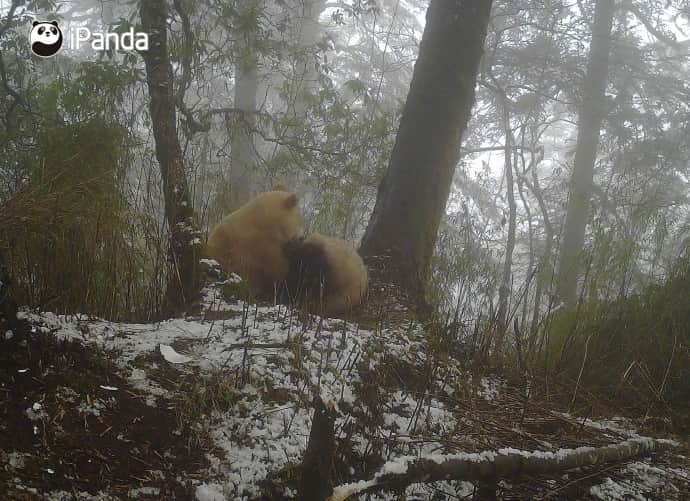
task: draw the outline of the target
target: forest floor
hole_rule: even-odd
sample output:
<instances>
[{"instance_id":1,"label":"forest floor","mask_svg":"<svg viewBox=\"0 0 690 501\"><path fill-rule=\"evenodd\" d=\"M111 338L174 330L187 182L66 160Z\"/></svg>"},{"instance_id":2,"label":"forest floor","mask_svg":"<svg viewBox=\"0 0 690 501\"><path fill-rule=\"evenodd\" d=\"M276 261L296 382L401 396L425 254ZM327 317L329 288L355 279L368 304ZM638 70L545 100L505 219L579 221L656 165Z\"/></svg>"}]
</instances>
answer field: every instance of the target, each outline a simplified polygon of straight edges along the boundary
<instances>
[{"instance_id":1,"label":"forest floor","mask_svg":"<svg viewBox=\"0 0 690 501\"><path fill-rule=\"evenodd\" d=\"M370 478L385 462L399 457L493 450L507 446L522 451L559 451L585 446L599 447L643 435L677 439L679 447L663 454L552 475L499 481L497 495L502 499L690 499L690 450L665 419L643 421L619 416L610 408L602 415L578 417L562 412L562 406L528 384L511 382L494 375L471 375L456 358L433 348L418 325L362 327L345 321L298 317L290 309L223 300L219 287L205 288L203 316L148 324L115 323L77 315L61 316L43 312L22 314L30 334L0 339L0 499L182 499L215 500L296 498L297 467L305 450L311 423L310 404L314 392L336 404L336 482L345 483ZM410 485L405 491L408 499L471 499L476 486L463 480ZM401 499L400 494L381 491L361 499Z\"/></svg>"}]
</instances>

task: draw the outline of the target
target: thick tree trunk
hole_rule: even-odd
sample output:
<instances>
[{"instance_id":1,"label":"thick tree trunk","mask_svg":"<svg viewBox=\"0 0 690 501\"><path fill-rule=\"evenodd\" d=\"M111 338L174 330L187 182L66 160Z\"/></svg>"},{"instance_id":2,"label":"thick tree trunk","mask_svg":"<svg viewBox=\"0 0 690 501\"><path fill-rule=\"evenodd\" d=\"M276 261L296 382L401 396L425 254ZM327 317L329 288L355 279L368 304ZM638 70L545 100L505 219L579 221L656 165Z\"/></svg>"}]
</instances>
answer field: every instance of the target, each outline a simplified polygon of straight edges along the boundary
<instances>
[{"instance_id":1,"label":"thick tree trunk","mask_svg":"<svg viewBox=\"0 0 690 501\"><path fill-rule=\"evenodd\" d=\"M231 208L236 209L248 202L252 196L254 187L252 182L253 172L256 162L254 135L253 130L255 126L255 116L257 109L257 92L259 84L258 67L258 56L256 50L256 43L257 33L249 28L236 29L234 107L242 112L231 140L231 163L229 172L231 187ZM258 15L260 7L259 1L251 0L242 0L238 5L238 16L244 17Z\"/></svg>"},{"instance_id":2,"label":"thick tree trunk","mask_svg":"<svg viewBox=\"0 0 690 501\"><path fill-rule=\"evenodd\" d=\"M361 245L361 252L366 257L388 255L391 265L382 278L401 287L424 302L424 287L428 276L439 225L444 212L459 154L462 135L466 127L474 100L475 82L479 64L482 54L492 0L431 0L427 13L427 20L407 99L388 170L379 187L376 204Z\"/></svg>"},{"instance_id":3,"label":"thick tree trunk","mask_svg":"<svg viewBox=\"0 0 690 501\"><path fill-rule=\"evenodd\" d=\"M170 231L170 248L171 266L166 294L166 313L178 313L184 311L197 296L199 283L197 272L199 241L200 234L196 227L194 214L191 204L182 154L177 134L175 106L172 72L167 46L167 33L166 29L167 9L165 0L145 0L140 3L140 12L143 30L149 33L149 50L142 53L145 62L150 100L150 112L155 142L156 156L160 166L163 185L166 218Z\"/></svg>"},{"instance_id":4,"label":"thick tree trunk","mask_svg":"<svg viewBox=\"0 0 690 501\"><path fill-rule=\"evenodd\" d=\"M278 153L289 157L293 145L300 145L299 136L308 111L310 96L318 84L318 78L316 53L318 49L317 45L324 31L319 23L319 18L326 5L326 0L297 0L294 4L293 9L296 13L296 20L298 32L294 48L298 54L293 67L294 72L291 78L291 85L292 91L286 103L288 123L279 133L287 143L279 146ZM286 180L291 188L300 192L304 203L309 194L305 188L306 180L304 169L292 169L287 173L290 177Z\"/></svg>"},{"instance_id":5,"label":"thick tree trunk","mask_svg":"<svg viewBox=\"0 0 690 501\"><path fill-rule=\"evenodd\" d=\"M608 72L611 34L615 0L597 0L596 4L587 70L582 87L582 101L579 112L578 133L576 150L559 263L558 291L561 298L569 304L573 304L577 295L577 283L592 190L594 169L599 140L600 131L605 111L605 93Z\"/></svg>"},{"instance_id":6,"label":"thick tree trunk","mask_svg":"<svg viewBox=\"0 0 690 501\"><path fill-rule=\"evenodd\" d=\"M297 19L299 32L296 47L300 54L295 64L294 81L293 87L294 91L293 103L288 103L289 112L300 119L304 119L308 107L309 95L318 83L318 73L316 69L316 57L317 45L323 32L318 20L326 5L326 0L298 0L296 8L299 12Z\"/></svg>"}]
</instances>

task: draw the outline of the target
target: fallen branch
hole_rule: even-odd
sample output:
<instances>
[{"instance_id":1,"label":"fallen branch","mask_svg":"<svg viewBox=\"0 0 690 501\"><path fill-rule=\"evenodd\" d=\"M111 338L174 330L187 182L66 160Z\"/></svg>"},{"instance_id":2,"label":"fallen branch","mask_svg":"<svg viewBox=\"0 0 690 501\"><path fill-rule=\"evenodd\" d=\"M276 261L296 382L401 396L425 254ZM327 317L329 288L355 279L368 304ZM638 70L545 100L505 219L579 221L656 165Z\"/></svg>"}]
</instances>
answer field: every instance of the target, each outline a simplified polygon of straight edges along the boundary
<instances>
[{"instance_id":1,"label":"fallen branch","mask_svg":"<svg viewBox=\"0 0 690 501\"><path fill-rule=\"evenodd\" d=\"M268 349L287 348L289 347L288 343L281 343L277 342L275 343L240 343L232 344L226 347L222 350L223 352L232 350L237 349Z\"/></svg>"},{"instance_id":2,"label":"fallen branch","mask_svg":"<svg viewBox=\"0 0 690 501\"><path fill-rule=\"evenodd\" d=\"M569 469L623 461L676 447L677 441L644 437L635 437L622 442L598 448L590 447L579 447L575 449L562 449L556 452L538 451L523 451L511 448L505 448L494 451L445 455L432 455L425 457L403 456L384 464L371 480L347 484L336 487L328 501L341 501L360 493L384 489L399 489L415 483L428 483L442 480L487 481L498 478L559 473Z\"/></svg>"}]
</instances>

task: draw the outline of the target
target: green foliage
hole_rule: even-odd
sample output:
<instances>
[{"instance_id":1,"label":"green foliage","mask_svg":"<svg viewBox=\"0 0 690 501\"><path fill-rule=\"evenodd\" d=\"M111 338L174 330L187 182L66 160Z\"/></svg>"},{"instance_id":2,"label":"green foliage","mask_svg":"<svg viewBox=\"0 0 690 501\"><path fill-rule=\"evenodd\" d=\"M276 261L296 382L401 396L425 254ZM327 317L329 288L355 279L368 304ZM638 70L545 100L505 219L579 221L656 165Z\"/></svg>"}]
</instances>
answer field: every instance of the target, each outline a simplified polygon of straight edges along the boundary
<instances>
[{"instance_id":1,"label":"green foliage","mask_svg":"<svg viewBox=\"0 0 690 501\"><path fill-rule=\"evenodd\" d=\"M58 79L46 85L41 91L43 98L41 105L46 116L52 116L48 113L55 111L63 115L63 119L73 122L81 122L97 116L101 117L105 120L116 120L121 114L122 106L126 91L141 78L141 71L135 68L111 62L98 61L79 63L72 73Z\"/></svg>"},{"instance_id":2,"label":"green foliage","mask_svg":"<svg viewBox=\"0 0 690 501\"><path fill-rule=\"evenodd\" d=\"M256 295L248 281L244 280L235 281L234 279L227 281L222 290L223 296L227 301L244 300L252 300Z\"/></svg>"},{"instance_id":3,"label":"green foliage","mask_svg":"<svg viewBox=\"0 0 690 501\"><path fill-rule=\"evenodd\" d=\"M398 115L396 110L386 109L377 103L361 82L355 85L353 79L345 84L346 91L336 88L328 75L320 74L320 87L312 92L302 89L300 93L300 102L305 108L304 116L285 114L277 119L267 118L272 129L288 132L283 149L266 163L267 170L276 178L292 178L297 173L305 182L304 190L316 194L307 210L313 229L354 241L365 227L367 209L373 205L378 184L386 169L393 145ZM291 91L287 82L281 93L287 98Z\"/></svg>"},{"instance_id":4,"label":"green foliage","mask_svg":"<svg viewBox=\"0 0 690 501\"><path fill-rule=\"evenodd\" d=\"M687 363L687 351L690 346L690 254L685 254L664 283L650 286L640 293L609 303L585 303L576 309L558 311L551 317L549 332L550 344L546 358L554 363L554 367L574 381L582 368L582 384L589 388L607 392L609 396L620 395L645 406L660 402L666 402L678 406L685 406L690 398L690 369Z\"/></svg>"},{"instance_id":5,"label":"green foliage","mask_svg":"<svg viewBox=\"0 0 690 501\"><path fill-rule=\"evenodd\" d=\"M199 421L200 415L216 412L226 412L230 410L242 399L243 395L236 387L234 382L224 374L220 372L207 377L201 377L197 375L186 377L181 377L176 386L179 397L179 407L182 413L187 417L181 421L184 423L193 423Z\"/></svg>"},{"instance_id":6,"label":"green foliage","mask_svg":"<svg viewBox=\"0 0 690 501\"><path fill-rule=\"evenodd\" d=\"M70 78L59 78L36 90L35 102L41 113L31 136L21 138L29 147L20 150L17 143L4 145L15 162L14 174L19 179L18 188L0 199L3 208L0 223L2 249L11 273L17 283L16 297L20 303L67 312L86 312L113 318L147 318L158 309L155 290L157 267L149 257L157 255L141 237L141 230L149 224L144 217L131 210L123 195L122 185L128 163L129 133L119 118L124 92L134 81L135 73L113 64L98 62L78 65Z\"/></svg>"},{"instance_id":7,"label":"green foliage","mask_svg":"<svg viewBox=\"0 0 690 501\"><path fill-rule=\"evenodd\" d=\"M465 212L449 218L441 225L434 255L432 259L432 271L427 290L428 300L436 311L471 318L477 317L492 299L496 289L499 262L493 255L488 244L484 241L475 221Z\"/></svg>"}]
</instances>

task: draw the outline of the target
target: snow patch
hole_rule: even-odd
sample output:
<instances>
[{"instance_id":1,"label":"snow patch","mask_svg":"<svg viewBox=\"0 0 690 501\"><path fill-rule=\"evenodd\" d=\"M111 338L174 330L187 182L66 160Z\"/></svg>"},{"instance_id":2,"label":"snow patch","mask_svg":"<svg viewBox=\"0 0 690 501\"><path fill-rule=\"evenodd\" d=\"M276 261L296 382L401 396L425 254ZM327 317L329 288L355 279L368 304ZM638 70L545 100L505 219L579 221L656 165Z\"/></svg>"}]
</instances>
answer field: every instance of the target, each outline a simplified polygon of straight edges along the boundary
<instances>
[{"instance_id":1,"label":"snow patch","mask_svg":"<svg viewBox=\"0 0 690 501\"><path fill-rule=\"evenodd\" d=\"M185 356L178 353L170 345L160 344L159 347L161 353L165 360L173 364L180 364L189 362L193 359L191 357Z\"/></svg>"},{"instance_id":2,"label":"snow patch","mask_svg":"<svg viewBox=\"0 0 690 501\"><path fill-rule=\"evenodd\" d=\"M222 487L217 484L200 484L196 489L195 493L195 497L197 501L226 501L226 498L222 491Z\"/></svg>"}]
</instances>

